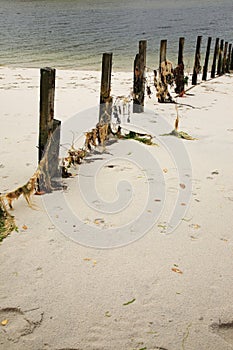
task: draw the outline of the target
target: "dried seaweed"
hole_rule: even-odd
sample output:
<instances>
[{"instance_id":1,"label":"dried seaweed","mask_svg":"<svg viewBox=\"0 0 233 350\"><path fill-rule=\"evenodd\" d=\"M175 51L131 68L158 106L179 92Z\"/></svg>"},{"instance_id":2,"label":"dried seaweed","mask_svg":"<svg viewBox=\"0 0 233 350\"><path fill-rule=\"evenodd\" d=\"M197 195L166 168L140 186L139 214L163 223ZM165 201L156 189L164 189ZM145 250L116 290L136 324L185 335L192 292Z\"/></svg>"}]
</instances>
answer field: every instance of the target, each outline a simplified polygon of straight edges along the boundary
<instances>
[{"instance_id":1,"label":"dried seaweed","mask_svg":"<svg viewBox=\"0 0 233 350\"><path fill-rule=\"evenodd\" d=\"M194 138L185 132L181 131L178 131L175 129L171 131L171 132L167 134L163 134L160 136L174 136L182 139L191 140L196 140L198 139Z\"/></svg>"},{"instance_id":2,"label":"dried seaweed","mask_svg":"<svg viewBox=\"0 0 233 350\"><path fill-rule=\"evenodd\" d=\"M148 138L137 136L137 134L133 132L130 132L130 133L124 136L123 138L126 139L132 139L148 145L152 145L153 143L150 138Z\"/></svg>"},{"instance_id":3,"label":"dried seaweed","mask_svg":"<svg viewBox=\"0 0 233 350\"><path fill-rule=\"evenodd\" d=\"M180 120L178 112L178 107L179 106L175 105L177 115L176 118L175 123L175 127L170 133L166 134L162 134L161 136L175 136L175 137L187 140L196 140L196 138L194 138L185 132L181 131L178 131L179 121Z\"/></svg>"},{"instance_id":4,"label":"dried seaweed","mask_svg":"<svg viewBox=\"0 0 233 350\"><path fill-rule=\"evenodd\" d=\"M141 134L133 131L129 131L129 133L124 135L121 135L121 138L126 139L132 139L138 141L147 145L156 145L152 140L152 136L148 134Z\"/></svg>"},{"instance_id":5,"label":"dried seaweed","mask_svg":"<svg viewBox=\"0 0 233 350\"><path fill-rule=\"evenodd\" d=\"M0 242L12 232L12 231L17 230L17 227L15 223L14 218L8 211L2 197L0 197Z\"/></svg>"},{"instance_id":6,"label":"dried seaweed","mask_svg":"<svg viewBox=\"0 0 233 350\"><path fill-rule=\"evenodd\" d=\"M131 304L137 300L134 298L133 299L127 302L123 303L123 306L127 306L127 305Z\"/></svg>"}]
</instances>

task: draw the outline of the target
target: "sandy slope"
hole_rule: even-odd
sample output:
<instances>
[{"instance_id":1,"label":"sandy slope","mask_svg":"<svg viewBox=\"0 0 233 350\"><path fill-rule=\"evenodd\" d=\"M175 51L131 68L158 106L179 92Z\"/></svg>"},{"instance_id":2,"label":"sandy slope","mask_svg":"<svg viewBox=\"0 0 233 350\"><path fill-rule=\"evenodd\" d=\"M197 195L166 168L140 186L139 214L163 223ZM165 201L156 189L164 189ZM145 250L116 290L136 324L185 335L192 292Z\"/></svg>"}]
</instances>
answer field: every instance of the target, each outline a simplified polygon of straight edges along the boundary
<instances>
[{"instance_id":1,"label":"sandy slope","mask_svg":"<svg viewBox=\"0 0 233 350\"><path fill-rule=\"evenodd\" d=\"M159 188L158 176L163 174L165 192L164 207L159 217L152 219L153 228L140 239L121 248L104 250L85 247L74 242L59 232L47 213L40 196L33 198L40 210L30 210L22 199L15 203L14 213L19 230L4 240L0 247L0 320L9 319L8 325L0 327L0 349L19 350L77 349L88 350L153 349L174 350L225 350L233 348L233 277L233 245L232 232L233 186L232 182L233 120L232 110L233 76L226 76L201 84L189 92L195 95L180 99L180 103L192 105L196 108L184 106L179 107L180 127L198 140L192 141L178 140L187 153L192 168L187 177L187 169L180 169L187 188L181 188L177 172L178 153L173 160L171 155L172 149L165 149L172 137L163 138L158 135L172 131L176 111L173 105L158 105L153 94L151 101L147 99L147 110L145 114L131 117L131 125L154 131L159 147L143 148L147 155L151 154L158 164L151 183ZM39 72L35 70L10 69L0 68L1 142L1 155L0 164L1 192L5 192L25 182L36 168L39 91ZM104 201L112 201L117 195L115 189L116 183L122 178L128 180L134 189L132 203L119 214L98 213L97 209L90 209L80 198L76 183L80 175L66 181L69 189L65 196L75 215L79 215L85 226L95 227L95 218L100 217L115 228L125 224L130 217L137 217L142 210L148 183L144 179L145 174L140 170L141 158L137 164L129 161L136 146L133 141L118 148L113 144L106 149L113 155L98 153L108 162L117 166L113 168L103 167L96 185ZM56 117L65 123L78 112L97 106L99 90L99 72L57 72ZM180 219L180 225L168 236L163 232L168 224L170 215L182 190L191 190L191 197L187 196L177 205L188 209ZM124 73L113 76L113 95L128 94L131 84L131 74ZM84 163L78 171L82 174L88 174L93 163ZM150 218L159 202L153 201L151 209L143 218ZM129 159L117 163L115 151ZM122 305L134 299L130 305Z\"/></svg>"}]
</instances>

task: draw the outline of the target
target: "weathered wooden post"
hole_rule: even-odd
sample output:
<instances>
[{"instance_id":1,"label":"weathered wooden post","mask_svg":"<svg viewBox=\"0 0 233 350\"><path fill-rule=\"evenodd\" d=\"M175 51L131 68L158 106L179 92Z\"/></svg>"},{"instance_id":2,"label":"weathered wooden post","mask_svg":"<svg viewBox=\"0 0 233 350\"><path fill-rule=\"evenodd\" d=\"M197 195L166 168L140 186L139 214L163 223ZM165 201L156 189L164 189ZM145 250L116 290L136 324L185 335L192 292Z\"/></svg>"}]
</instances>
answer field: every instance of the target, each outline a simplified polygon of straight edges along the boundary
<instances>
[{"instance_id":1,"label":"weathered wooden post","mask_svg":"<svg viewBox=\"0 0 233 350\"><path fill-rule=\"evenodd\" d=\"M139 60L140 68L143 72L144 75L146 64L146 56L147 42L146 40L142 40L140 41L139 42Z\"/></svg>"},{"instance_id":2,"label":"weathered wooden post","mask_svg":"<svg viewBox=\"0 0 233 350\"><path fill-rule=\"evenodd\" d=\"M212 38L210 37L208 37L207 47L206 52L205 61L204 65L203 70L202 80L207 80L208 65L210 52Z\"/></svg>"},{"instance_id":3,"label":"weathered wooden post","mask_svg":"<svg viewBox=\"0 0 233 350\"><path fill-rule=\"evenodd\" d=\"M221 75L222 69L222 56L224 45L224 41L223 38L220 42L219 54L218 59L217 71L217 75Z\"/></svg>"},{"instance_id":4,"label":"weathered wooden post","mask_svg":"<svg viewBox=\"0 0 233 350\"><path fill-rule=\"evenodd\" d=\"M231 56L230 69L231 70L233 70L233 49L232 47Z\"/></svg>"},{"instance_id":5,"label":"weathered wooden post","mask_svg":"<svg viewBox=\"0 0 233 350\"><path fill-rule=\"evenodd\" d=\"M197 83L197 76L200 71L201 66L200 65L200 60L201 56L200 51L202 36L198 36L197 39L196 47L195 58L193 73L192 80L192 85L196 85Z\"/></svg>"},{"instance_id":6,"label":"weathered wooden post","mask_svg":"<svg viewBox=\"0 0 233 350\"><path fill-rule=\"evenodd\" d=\"M99 120L99 122L104 123L110 123L111 119L112 103L112 98L110 94L111 92L111 83L112 61L112 53L104 53L102 59L102 75L101 80L100 99Z\"/></svg>"},{"instance_id":7,"label":"weathered wooden post","mask_svg":"<svg viewBox=\"0 0 233 350\"><path fill-rule=\"evenodd\" d=\"M225 42L224 49L223 58L222 69L221 73L224 74L226 73L227 55L228 43L229 42Z\"/></svg>"},{"instance_id":8,"label":"weathered wooden post","mask_svg":"<svg viewBox=\"0 0 233 350\"><path fill-rule=\"evenodd\" d=\"M51 141L49 150L48 155L48 168L51 181L53 185L57 186L56 181L53 182L53 179L59 176L61 176L61 172L59 170L59 160L60 142L61 122L60 120L54 119L53 122L53 131L51 137Z\"/></svg>"},{"instance_id":9,"label":"weathered wooden post","mask_svg":"<svg viewBox=\"0 0 233 350\"><path fill-rule=\"evenodd\" d=\"M144 112L144 107L145 85L145 78L146 56L147 41L143 40L139 42L139 53L136 55L134 63L134 73L133 100L133 113L140 113Z\"/></svg>"},{"instance_id":10,"label":"weathered wooden post","mask_svg":"<svg viewBox=\"0 0 233 350\"><path fill-rule=\"evenodd\" d=\"M49 192L53 189L51 188L58 185L55 180L52 187L53 179L59 175L59 161L60 139L60 133L61 121L54 119L54 106L55 84L55 77L56 71L52 68L44 68L40 70L40 115L39 138L39 162L43 176L42 174L38 185L40 189Z\"/></svg>"},{"instance_id":11,"label":"weathered wooden post","mask_svg":"<svg viewBox=\"0 0 233 350\"><path fill-rule=\"evenodd\" d=\"M55 77L56 71L52 68L44 68L40 70L40 115L39 138L39 162L42 158L49 138L53 131L54 107L55 82Z\"/></svg>"},{"instance_id":12,"label":"weathered wooden post","mask_svg":"<svg viewBox=\"0 0 233 350\"><path fill-rule=\"evenodd\" d=\"M166 57L167 45L167 40L161 40L160 45L160 51L159 66L159 70L161 76L161 63L165 61L166 61Z\"/></svg>"},{"instance_id":13,"label":"weathered wooden post","mask_svg":"<svg viewBox=\"0 0 233 350\"><path fill-rule=\"evenodd\" d=\"M184 64L183 59L184 43L185 39L184 37L180 37L179 40L178 60L178 65L174 70L174 77L176 86L175 88L175 92L178 94L182 93L184 90Z\"/></svg>"},{"instance_id":14,"label":"weathered wooden post","mask_svg":"<svg viewBox=\"0 0 233 350\"><path fill-rule=\"evenodd\" d=\"M138 113L138 111L140 108L140 83L139 78L140 80L139 60L139 54L136 54L134 61L134 70L133 75L134 73L133 93L133 113Z\"/></svg>"},{"instance_id":15,"label":"weathered wooden post","mask_svg":"<svg viewBox=\"0 0 233 350\"><path fill-rule=\"evenodd\" d=\"M230 64L231 56L232 44L230 43L228 48L228 52L226 64L226 73L229 73L230 71Z\"/></svg>"},{"instance_id":16,"label":"weathered wooden post","mask_svg":"<svg viewBox=\"0 0 233 350\"><path fill-rule=\"evenodd\" d=\"M219 50L219 38L216 38L215 45L214 53L213 58L213 60L211 72L211 78L214 78L215 77L216 69L216 65L217 57Z\"/></svg>"},{"instance_id":17,"label":"weathered wooden post","mask_svg":"<svg viewBox=\"0 0 233 350\"><path fill-rule=\"evenodd\" d=\"M184 37L180 37L179 40L179 44L178 59L178 65L182 63L183 63L183 57L184 45L185 39Z\"/></svg>"}]
</instances>

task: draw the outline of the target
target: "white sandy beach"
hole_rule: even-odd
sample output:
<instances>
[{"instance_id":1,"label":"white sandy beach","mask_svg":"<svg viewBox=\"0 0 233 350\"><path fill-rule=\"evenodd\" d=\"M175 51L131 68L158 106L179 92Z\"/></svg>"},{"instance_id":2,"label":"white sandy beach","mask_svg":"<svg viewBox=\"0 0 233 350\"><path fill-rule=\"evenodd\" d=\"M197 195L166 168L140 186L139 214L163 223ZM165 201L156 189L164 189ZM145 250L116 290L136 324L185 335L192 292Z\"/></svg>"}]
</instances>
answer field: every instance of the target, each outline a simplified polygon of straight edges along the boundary
<instances>
[{"instance_id":1,"label":"white sandy beach","mask_svg":"<svg viewBox=\"0 0 233 350\"><path fill-rule=\"evenodd\" d=\"M65 191L65 197L74 215L79 216L86 230L90 227L120 229L144 210L146 201L151 198L146 192L154 183L158 190L140 224L140 230L147 225L146 218L153 224L150 230L132 243L113 249L96 249L79 244L62 234L50 217L43 196L56 200L56 194L32 197L39 210L30 209L22 197L15 202L13 212L19 231L8 236L0 245L0 350L228 350L233 349L233 242L232 234L233 220L233 184L232 180L233 164L231 158L233 150L233 75L225 75L194 87L186 97L178 98L178 102L195 107L179 106L180 129L197 139L192 141L176 139L187 159L180 159L176 149L172 149L173 136L160 137L161 133L168 133L173 129L176 112L174 104L158 104L153 90L152 99L146 98L145 113L131 116L131 125L154 133L157 146L136 145L136 141L118 141L119 146L112 144L106 147L109 153L100 153L92 157L102 157L106 163L115 167L102 167L97 179L96 187L103 201L111 202L117 198L116 187L119 179L129 181L133 189L132 200L126 209L114 214L99 212L97 207L91 208L82 198L75 182L91 173L93 163L84 162L77 171L78 175L64 181L69 188ZM1 140L0 177L0 192L5 193L25 183L35 171L37 165L39 114L39 69L16 69L0 67ZM100 72L57 71L55 103L55 117L67 125L70 119L79 112L83 115L98 105L100 84ZM112 96L128 95L132 86L132 73L112 73ZM139 158L137 162L129 160L137 146L142 147L144 154L151 155L156 160L157 168L148 182ZM164 230L169 227L169 218L175 207L179 208L179 224L172 233L166 234ZM155 177L156 171L163 177L165 197L161 199L159 189L160 181ZM82 134L84 130L78 124L72 131ZM163 206L161 213L156 213L156 206L162 201ZM191 169L186 169L186 161L191 163ZM9 320L5 326L1 325L2 320ZM92 118L86 123L92 125ZM131 127L123 120L125 127ZM181 178L177 177L180 168Z\"/></svg>"}]
</instances>

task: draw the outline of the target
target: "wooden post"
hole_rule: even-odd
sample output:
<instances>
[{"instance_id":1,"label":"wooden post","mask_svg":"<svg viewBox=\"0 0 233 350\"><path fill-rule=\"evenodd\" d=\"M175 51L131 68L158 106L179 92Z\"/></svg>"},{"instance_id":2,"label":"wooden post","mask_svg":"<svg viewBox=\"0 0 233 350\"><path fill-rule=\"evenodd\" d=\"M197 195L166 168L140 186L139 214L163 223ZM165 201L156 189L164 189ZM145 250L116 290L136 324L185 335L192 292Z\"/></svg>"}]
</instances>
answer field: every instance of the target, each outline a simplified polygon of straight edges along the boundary
<instances>
[{"instance_id":1,"label":"wooden post","mask_svg":"<svg viewBox=\"0 0 233 350\"><path fill-rule=\"evenodd\" d=\"M136 54L134 62L134 77L133 94L133 113L138 113L138 111L140 108L140 81L139 58L139 54Z\"/></svg>"},{"instance_id":2,"label":"wooden post","mask_svg":"<svg viewBox=\"0 0 233 350\"><path fill-rule=\"evenodd\" d=\"M197 83L197 76L200 71L200 60L201 56L200 51L202 36L198 36L197 38L196 51L195 56L195 60L193 72L192 81L192 85L196 85Z\"/></svg>"},{"instance_id":3,"label":"wooden post","mask_svg":"<svg viewBox=\"0 0 233 350\"><path fill-rule=\"evenodd\" d=\"M226 73L229 73L230 71L230 62L231 56L232 44L230 43L228 48L228 52L226 66Z\"/></svg>"},{"instance_id":4,"label":"wooden post","mask_svg":"<svg viewBox=\"0 0 233 350\"><path fill-rule=\"evenodd\" d=\"M145 85L145 76L146 56L147 41L143 40L139 42L139 53L136 55L134 63L134 85L133 90L134 94L133 103L133 113L140 113L144 112L144 107Z\"/></svg>"},{"instance_id":5,"label":"wooden post","mask_svg":"<svg viewBox=\"0 0 233 350\"><path fill-rule=\"evenodd\" d=\"M183 57L184 43L185 39L186 38L183 37L179 38L179 42L178 61L178 65L174 70L174 78L176 86L175 88L175 92L178 94L182 93L184 90L184 68Z\"/></svg>"},{"instance_id":6,"label":"wooden post","mask_svg":"<svg viewBox=\"0 0 233 350\"><path fill-rule=\"evenodd\" d=\"M40 115L39 138L39 163L43 156L50 135L52 134L53 130L54 106L55 82L55 69L51 68L44 68L40 70Z\"/></svg>"},{"instance_id":7,"label":"wooden post","mask_svg":"<svg viewBox=\"0 0 233 350\"><path fill-rule=\"evenodd\" d=\"M62 175L59 171L59 161L60 141L60 135L61 125L61 121L54 119L53 122L53 132L51 136L51 141L49 150L48 155L48 168L51 182L53 178L55 178Z\"/></svg>"},{"instance_id":8,"label":"wooden post","mask_svg":"<svg viewBox=\"0 0 233 350\"><path fill-rule=\"evenodd\" d=\"M112 98L110 94L111 92L111 83L112 61L112 53L104 53L102 59L102 73L101 82L100 99L99 120L99 122L104 123L110 123L111 118L112 102Z\"/></svg>"},{"instance_id":9,"label":"wooden post","mask_svg":"<svg viewBox=\"0 0 233 350\"><path fill-rule=\"evenodd\" d=\"M180 37L179 40L179 44L178 59L178 65L182 63L183 63L183 59L184 43L185 39L184 37Z\"/></svg>"},{"instance_id":10,"label":"wooden post","mask_svg":"<svg viewBox=\"0 0 233 350\"><path fill-rule=\"evenodd\" d=\"M231 70L233 70L233 49L232 47L231 56L230 69Z\"/></svg>"},{"instance_id":11,"label":"wooden post","mask_svg":"<svg viewBox=\"0 0 233 350\"><path fill-rule=\"evenodd\" d=\"M216 69L216 65L217 57L219 50L219 38L216 38L215 47L214 53L212 66L211 73L211 78L214 78L215 77Z\"/></svg>"},{"instance_id":12,"label":"wooden post","mask_svg":"<svg viewBox=\"0 0 233 350\"><path fill-rule=\"evenodd\" d=\"M161 63L165 61L166 61L166 57L167 45L167 40L161 40L160 45L160 52L159 67L159 71L161 75Z\"/></svg>"},{"instance_id":13,"label":"wooden post","mask_svg":"<svg viewBox=\"0 0 233 350\"><path fill-rule=\"evenodd\" d=\"M220 42L219 54L218 59L217 74L217 75L221 75L222 69L222 56L224 45L224 41L223 38Z\"/></svg>"},{"instance_id":14,"label":"wooden post","mask_svg":"<svg viewBox=\"0 0 233 350\"><path fill-rule=\"evenodd\" d=\"M210 52L212 38L210 37L208 37L207 47L206 52L205 61L204 65L203 70L202 80L207 80L208 65Z\"/></svg>"},{"instance_id":15,"label":"wooden post","mask_svg":"<svg viewBox=\"0 0 233 350\"><path fill-rule=\"evenodd\" d=\"M59 176L59 161L60 139L60 131L61 121L54 119L54 106L55 84L55 75L56 71L52 68L44 68L40 70L40 115L39 138L39 159L40 169L41 173L38 182L38 189L46 192L50 192L56 187L61 189L61 184L54 179Z\"/></svg>"},{"instance_id":16,"label":"wooden post","mask_svg":"<svg viewBox=\"0 0 233 350\"><path fill-rule=\"evenodd\" d=\"M226 73L227 55L228 43L229 42L225 42L224 49L223 58L222 69L221 73L224 74Z\"/></svg>"},{"instance_id":17,"label":"wooden post","mask_svg":"<svg viewBox=\"0 0 233 350\"><path fill-rule=\"evenodd\" d=\"M146 57L147 41L146 40L143 40L139 41L139 68L140 72L141 88L141 99L140 103L141 107L141 111L139 112L144 112L144 105L145 87L145 73L146 61Z\"/></svg>"}]
</instances>

